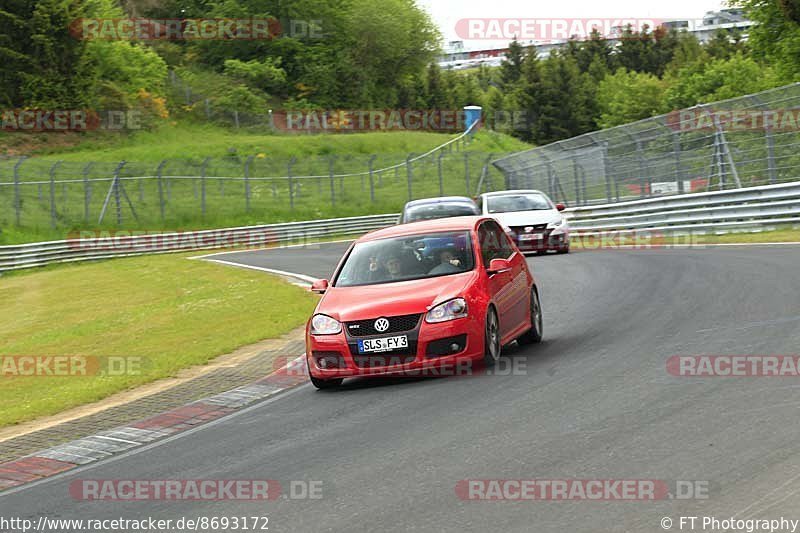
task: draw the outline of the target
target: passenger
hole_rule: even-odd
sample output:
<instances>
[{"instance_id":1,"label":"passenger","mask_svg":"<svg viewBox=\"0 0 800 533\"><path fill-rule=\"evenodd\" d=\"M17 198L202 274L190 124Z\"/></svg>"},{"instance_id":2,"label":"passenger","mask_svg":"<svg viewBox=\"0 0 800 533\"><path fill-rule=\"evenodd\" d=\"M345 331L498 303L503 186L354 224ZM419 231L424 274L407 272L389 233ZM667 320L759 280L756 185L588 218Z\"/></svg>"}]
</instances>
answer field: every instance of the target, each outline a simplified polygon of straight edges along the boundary
<instances>
[{"instance_id":1,"label":"passenger","mask_svg":"<svg viewBox=\"0 0 800 533\"><path fill-rule=\"evenodd\" d=\"M430 275L446 274L458 272L462 271L460 260L456 258L455 254L452 250L446 249L441 251L439 255L440 263L433 268L429 273Z\"/></svg>"}]
</instances>

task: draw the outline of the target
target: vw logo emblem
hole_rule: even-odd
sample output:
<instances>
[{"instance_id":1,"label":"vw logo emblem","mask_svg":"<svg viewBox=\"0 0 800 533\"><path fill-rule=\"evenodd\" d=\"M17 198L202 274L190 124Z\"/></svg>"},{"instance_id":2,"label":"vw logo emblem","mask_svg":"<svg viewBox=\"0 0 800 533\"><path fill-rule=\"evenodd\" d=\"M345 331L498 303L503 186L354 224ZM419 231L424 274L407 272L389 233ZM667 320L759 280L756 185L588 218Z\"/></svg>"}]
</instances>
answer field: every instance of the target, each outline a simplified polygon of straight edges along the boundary
<instances>
[{"instance_id":1,"label":"vw logo emblem","mask_svg":"<svg viewBox=\"0 0 800 533\"><path fill-rule=\"evenodd\" d=\"M374 326L375 330L379 332L384 332L389 329L389 324L390 326L388 319L384 318L380 318L375 321Z\"/></svg>"}]
</instances>

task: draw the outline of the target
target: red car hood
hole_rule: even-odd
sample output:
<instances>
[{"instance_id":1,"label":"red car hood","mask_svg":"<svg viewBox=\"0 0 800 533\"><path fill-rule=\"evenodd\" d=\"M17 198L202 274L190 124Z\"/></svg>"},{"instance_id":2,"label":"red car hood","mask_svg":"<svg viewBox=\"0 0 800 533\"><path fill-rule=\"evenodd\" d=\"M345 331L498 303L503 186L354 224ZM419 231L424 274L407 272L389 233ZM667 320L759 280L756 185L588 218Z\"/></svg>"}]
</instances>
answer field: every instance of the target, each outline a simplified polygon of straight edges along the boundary
<instances>
[{"instance_id":1,"label":"red car hood","mask_svg":"<svg viewBox=\"0 0 800 533\"><path fill-rule=\"evenodd\" d=\"M465 287L470 284L475 276L475 270L465 273L415 280L351 287L329 287L315 312L325 314L341 321L363 320L383 316L394 316L426 312L431 306L463 294Z\"/></svg>"}]
</instances>

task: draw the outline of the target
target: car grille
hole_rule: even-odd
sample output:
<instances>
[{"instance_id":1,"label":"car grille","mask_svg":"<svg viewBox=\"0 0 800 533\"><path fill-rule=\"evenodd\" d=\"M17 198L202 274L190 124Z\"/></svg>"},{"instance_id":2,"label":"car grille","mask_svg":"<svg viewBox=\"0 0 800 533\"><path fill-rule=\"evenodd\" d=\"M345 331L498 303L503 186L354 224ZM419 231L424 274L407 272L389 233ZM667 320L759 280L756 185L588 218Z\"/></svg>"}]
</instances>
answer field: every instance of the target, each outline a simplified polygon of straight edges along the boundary
<instances>
[{"instance_id":1,"label":"car grille","mask_svg":"<svg viewBox=\"0 0 800 533\"><path fill-rule=\"evenodd\" d=\"M521 226L511 226L511 228L516 234L533 233L540 233L544 232L547 228L547 222L542 224L536 224ZM527 226L532 228L531 232L526 231Z\"/></svg>"},{"instance_id":2,"label":"car grille","mask_svg":"<svg viewBox=\"0 0 800 533\"><path fill-rule=\"evenodd\" d=\"M422 314L412 314L390 317L386 317L389 322L389 328L385 331L381 332L375 331L374 324L378 317L372 319L349 322L345 322L346 330L351 337L363 337L377 335L385 335L408 331L415 329Z\"/></svg>"}]
</instances>

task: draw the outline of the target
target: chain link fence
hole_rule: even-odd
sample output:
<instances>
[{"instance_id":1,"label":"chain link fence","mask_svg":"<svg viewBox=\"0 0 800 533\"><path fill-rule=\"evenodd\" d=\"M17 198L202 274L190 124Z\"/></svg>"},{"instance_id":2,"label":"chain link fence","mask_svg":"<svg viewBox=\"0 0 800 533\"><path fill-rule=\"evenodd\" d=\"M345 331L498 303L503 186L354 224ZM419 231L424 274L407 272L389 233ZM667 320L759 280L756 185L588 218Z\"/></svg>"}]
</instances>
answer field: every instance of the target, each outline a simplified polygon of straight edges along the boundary
<instances>
[{"instance_id":1,"label":"chain link fence","mask_svg":"<svg viewBox=\"0 0 800 533\"><path fill-rule=\"evenodd\" d=\"M744 187L800 180L800 82L790 85L746 96L693 107L560 141L495 160L493 164L505 175L507 188L533 188L547 192L554 200L573 206L616 202L648 197Z\"/></svg>"},{"instance_id":2,"label":"chain link fence","mask_svg":"<svg viewBox=\"0 0 800 533\"><path fill-rule=\"evenodd\" d=\"M111 228L135 229L225 227L233 225L290 221L396 212L410 199L447 195L472 195L504 187L503 175L489 163L499 155L466 150L470 136L462 136L425 154L336 155L288 158L234 156L191 160L172 159L149 163L132 161L100 162L59 161L36 158L9 158L0 160L0 224L4 227L56 230Z\"/></svg>"}]
</instances>

